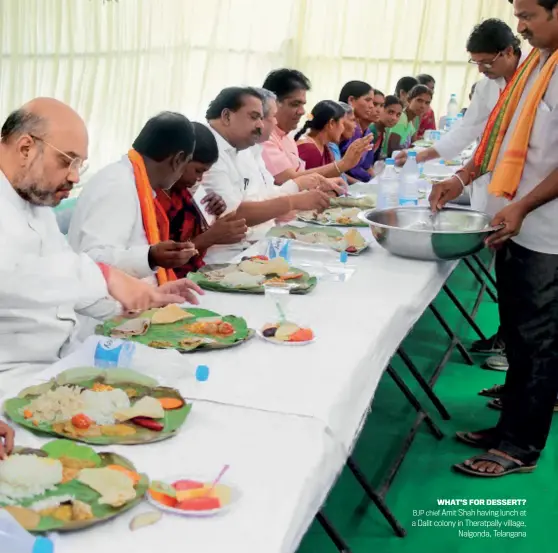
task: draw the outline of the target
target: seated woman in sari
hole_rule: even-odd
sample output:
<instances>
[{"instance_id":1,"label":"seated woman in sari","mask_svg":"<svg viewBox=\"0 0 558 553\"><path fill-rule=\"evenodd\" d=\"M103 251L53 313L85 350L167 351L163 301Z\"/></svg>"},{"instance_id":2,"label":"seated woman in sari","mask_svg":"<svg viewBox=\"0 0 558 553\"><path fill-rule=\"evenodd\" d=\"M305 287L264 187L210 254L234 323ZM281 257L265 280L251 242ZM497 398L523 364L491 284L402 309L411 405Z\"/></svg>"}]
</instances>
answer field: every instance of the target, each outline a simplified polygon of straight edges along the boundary
<instances>
[{"instance_id":1,"label":"seated woman in sari","mask_svg":"<svg viewBox=\"0 0 558 553\"><path fill-rule=\"evenodd\" d=\"M431 130L436 130L436 120L435 115L431 107L422 115L416 138L419 140L423 138L426 131ZM426 74L421 74L416 77L418 81L418 83L427 86L432 92L434 95L435 87L436 83L434 78L430 75Z\"/></svg>"},{"instance_id":2,"label":"seated woman in sari","mask_svg":"<svg viewBox=\"0 0 558 553\"><path fill-rule=\"evenodd\" d=\"M342 119L343 125L343 131L341 135L341 141L349 140L353 136L357 124L353 108L344 102L339 102L339 103L346 113ZM331 141L328 145L333 155L335 161L339 162L342 158L342 156L339 144ZM341 176L346 183L348 183L347 175L344 172Z\"/></svg>"},{"instance_id":3,"label":"seated woman in sari","mask_svg":"<svg viewBox=\"0 0 558 553\"><path fill-rule=\"evenodd\" d=\"M398 123L403 110L403 103L396 96L388 95L385 99L384 104L384 108L377 122L370 125L370 130L374 137L375 153L375 161L381 160L387 158L387 154L388 140L386 140L386 133Z\"/></svg>"},{"instance_id":4,"label":"seated woman in sari","mask_svg":"<svg viewBox=\"0 0 558 553\"><path fill-rule=\"evenodd\" d=\"M348 171L349 183L362 182L367 182L372 178L373 174L372 166L374 161L374 156L372 140L368 126L377 120L381 109L375 103L375 91L371 85L362 81L349 81L343 87L340 92L339 101L347 103L353 108L357 124L352 137L342 142L340 146L342 152L346 152L352 145L355 141L366 139L371 146L362 154L360 161L352 169Z\"/></svg>"},{"instance_id":5,"label":"seated woman in sari","mask_svg":"<svg viewBox=\"0 0 558 553\"><path fill-rule=\"evenodd\" d=\"M421 118L430 107L432 99L432 91L424 85L416 85L408 94L408 103L401 115L398 123L391 129L387 131L384 140L387 140L387 154L390 158L394 151L402 150L410 147L414 139L419 127Z\"/></svg>"},{"instance_id":6,"label":"seated woman in sari","mask_svg":"<svg viewBox=\"0 0 558 553\"><path fill-rule=\"evenodd\" d=\"M218 159L218 146L213 133L204 124L193 122L196 138L196 143L192 158L181 177L170 190L157 190L157 198L165 211L169 220L169 238L178 242L191 241L199 253L191 258L186 265L173 269L178 278L184 277L190 272L195 272L204 266L204 257L209 247L220 244L234 244L244 240L247 230L245 221L237 219L235 213L219 218L226 210L226 205L220 196L210 191L201 201L208 213L217 217L216 221L210 226L194 201L193 195L203 176Z\"/></svg>"},{"instance_id":7,"label":"seated woman in sari","mask_svg":"<svg viewBox=\"0 0 558 553\"><path fill-rule=\"evenodd\" d=\"M337 101L325 100L316 104L304 126L295 136L299 156L305 163L306 169L313 169L334 163L340 175L358 164L363 153L370 148L370 140L366 139L356 142L354 146L348 150L338 163L335 159L328 145L332 142L338 144L345 128L344 120L346 113L344 109Z\"/></svg>"}]
</instances>

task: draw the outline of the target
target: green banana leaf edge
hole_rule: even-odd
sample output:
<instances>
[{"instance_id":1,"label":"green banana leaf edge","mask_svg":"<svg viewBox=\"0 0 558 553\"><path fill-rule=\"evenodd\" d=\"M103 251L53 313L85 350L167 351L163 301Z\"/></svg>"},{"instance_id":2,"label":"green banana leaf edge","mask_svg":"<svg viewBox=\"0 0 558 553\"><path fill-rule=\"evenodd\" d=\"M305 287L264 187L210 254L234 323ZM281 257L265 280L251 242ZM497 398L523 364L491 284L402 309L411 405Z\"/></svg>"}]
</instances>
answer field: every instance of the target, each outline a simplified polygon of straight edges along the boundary
<instances>
[{"instance_id":1,"label":"green banana leaf edge","mask_svg":"<svg viewBox=\"0 0 558 553\"><path fill-rule=\"evenodd\" d=\"M55 489L21 501L17 506L25 508L38 501L54 497L69 495L91 506L95 518L87 521L79 521L63 522L52 517L42 516L37 527L28 530L33 533L42 533L54 531L59 532L64 532L80 530L90 527L121 515L133 508L141 502L149 486L149 480L146 474L140 474L141 478L135 488L136 493L135 498L118 508L99 504L100 495L94 490L76 480L57 485ZM102 468L111 465L119 465L135 472L135 466L127 458L111 452L104 452L96 453L86 446L80 446L91 450L91 456L98 457L98 467ZM55 440L46 444L41 450L29 449L16 449L15 453L26 455L37 455L43 457L53 457L47 453L49 447L54 446L59 453L64 451L64 442L68 443L66 456L71 457L75 451L73 442L66 440ZM7 506L0 502L0 508Z\"/></svg>"}]
</instances>

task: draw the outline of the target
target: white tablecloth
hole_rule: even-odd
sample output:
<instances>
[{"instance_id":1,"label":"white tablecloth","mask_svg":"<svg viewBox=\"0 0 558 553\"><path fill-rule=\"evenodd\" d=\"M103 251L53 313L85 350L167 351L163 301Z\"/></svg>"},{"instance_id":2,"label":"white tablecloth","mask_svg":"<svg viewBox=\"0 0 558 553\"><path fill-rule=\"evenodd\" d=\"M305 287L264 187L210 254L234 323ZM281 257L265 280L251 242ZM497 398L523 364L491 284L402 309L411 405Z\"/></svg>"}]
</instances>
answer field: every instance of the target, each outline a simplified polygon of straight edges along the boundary
<instances>
[{"instance_id":1,"label":"white tablecloth","mask_svg":"<svg viewBox=\"0 0 558 553\"><path fill-rule=\"evenodd\" d=\"M168 516L155 526L132 533L127 528L131 514L88 531L61 537L56 553L72 553L86 546L91 553L153 553L165 543L180 544L180 549L197 553L221 553L229 549L251 553L274 553L293 552L343 466L347 451L352 448L381 376L391 356L451 273L456 263L425 263L393 257L375 244L365 253L349 260L358 269L348 282L321 282L310 295L293 297L290 306L318 335L314 344L301 347L275 346L257 338L238 347L214 352L170 356L170 352L138 351L142 371L164 374L164 383L177 385L186 397L198 399L181 433L167 442L143 446L114 448L154 478L206 469L214 475L225 462L231 464L230 478L242 488L242 500L227 514L206 520L185 519ZM201 307L244 316L252 327L275 315L262 296L206 293ZM0 376L0 387L9 397L25 384L9 373ZM192 369L197 363L210 366L210 380L201 384L192 379ZM19 429L18 443L34 445L39 439Z\"/></svg>"},{"instance_id":2,"label":"white tablecloth","mask_svg":"<svg viewBox=\"0 0 558 553\"><path fill-rule=\"evenodd\" d=\"M293 296L288 307L314 329L317 337L313 344L301 347L277 346L256 338L239 348L190 355L187 359L195 363L204 363L210 367L210 379L203 383L193 382L186 392L188 396L279 412L310 415L323 421L347 449L351 447L360 421L372 399L382 373L400 343L436 295L456 264L420 262L393 257L375 243L368 252L349 260L358 269L348 282L319 282L316 290L305 296ZM204 307L223 313L233 313L245 317L250 325L255 326L276 315L262 297L238 294L207 293L203 301Z\"/></svg>"},{"instance_id":3,"label":"white tablecloth","mask_svg":"<svg viewBox=\"0 0 558 553\"><path fill-rule=\"evenodd\" d=\"M104 451L113 451L130 459L139 471L147 473L151 479L207 475L208 480L213 479L225 464L231 465L224 481L238 487L243 495L240 500L228 513L208 518L195 518L166 515L156 525L133 532L129 531L129 523L136 515L154 509L146 501L130 512L101 525L79 532L51 535L56 547L56 553L75 553L79 551L94 553L154 553L167 545L179 551L201 553L220 553L231 550L247 553L288 553L294 551L327 494L344 462L344 454L337 443L316 419L250 411L242 408L205 404L195 403L184 427L176 437L163 442L140 446L115 446L98 448ZM46 440L19 429L17 438L18 445L39 448Z\"/></svg>"}]
</instances>

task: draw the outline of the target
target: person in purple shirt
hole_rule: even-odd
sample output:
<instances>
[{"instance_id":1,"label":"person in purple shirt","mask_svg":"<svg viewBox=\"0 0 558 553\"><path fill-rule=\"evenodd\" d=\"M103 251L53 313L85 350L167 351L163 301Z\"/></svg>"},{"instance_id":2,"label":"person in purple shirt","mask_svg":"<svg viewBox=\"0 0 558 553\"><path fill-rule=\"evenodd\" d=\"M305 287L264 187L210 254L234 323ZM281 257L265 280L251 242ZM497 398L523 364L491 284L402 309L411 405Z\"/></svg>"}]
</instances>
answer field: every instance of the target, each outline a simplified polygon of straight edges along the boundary
<instances>
[{"instance_id":1,"label":"person in purple shirt","mask_svg":"<svg viewBox=\"0 0 558 553\"><path fill-rule=\"evenodd\" d=\"M376 110L374 103L374 90L372 86L365 82L359 81L350 81L343 86L340 93L339 101L350 105L353 109L357 123L354 134L349 140L343 141L340 145L342 155L354 141L370 134L369 125L374 122ZM368 182L373 176L374 151L373 149L363 154L358 164L347 173L349 184L357 182Z\"/></svg>"}]
</instances>

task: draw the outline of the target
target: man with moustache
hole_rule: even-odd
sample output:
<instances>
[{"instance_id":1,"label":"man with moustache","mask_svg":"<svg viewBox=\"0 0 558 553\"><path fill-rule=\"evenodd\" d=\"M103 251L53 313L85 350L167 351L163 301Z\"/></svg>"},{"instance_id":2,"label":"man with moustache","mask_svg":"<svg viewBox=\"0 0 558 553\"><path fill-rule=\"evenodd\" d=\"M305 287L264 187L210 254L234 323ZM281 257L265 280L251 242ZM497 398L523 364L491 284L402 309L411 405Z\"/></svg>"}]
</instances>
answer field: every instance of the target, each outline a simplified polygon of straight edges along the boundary
<instances>
[{"instance_id":1,"label":"man with moustache","mask_svg":"<svg viewBox=\"0 0 558 553\"><path fill-rule=\"evenodd\" d=\"M458 433L458 439L488 452L454 466L456 470L478 477L496 477L533 471L546 444L558 390L558 222L558 73L558 0L514 0L513 4L519 32L534 48L512 79L493 110L474 158L457 175L434 186L430 199L432 209L437 210L462 193L464 186L480 175L489 174L487 211L493 215L492 225L504 227L487 238L487 244L497 249L496 270L500 317L509 365L506 377L501 416L496 427L472 432Z\"/></svg>"},{"instance_id":2,"label":"man with moustache","mask_svg":"<svg viewBox=\"0 0 558 553\"><path fill-rule=\"evenodd\" d=\"M14 382L55 362L71 351L76 342L78 330L77 313L103 319L117 314L115 299L124 310L141 311L175 302L196 301L190 290L198 287L179 281L157 288L133 278L114 268L97 264L86 255L73 252L58 228L53 210L79 181L88 157L88 137L84 121L69 106L50 98L37 98L10 114L1 129L0 146L0 283L0 372L12 370ZM7 387L12 374L3 377L3 385ZM0 427L0 437L6 432Z\"/></svg>"},{"instance_id":3,"label":"man with moustache","mask_svg":"<svg viewBox=\"0 0 558 553\"><path fill-rule=\"evenodd\" d=\"M219 153L218 161L203 175L202 186L223 198L227 207L227 214L236 211L237 218L245 220L248 227L253 227L299 210L323 210L329 206L329 195L318 189L274 197L261 198L254 187L259 187L261 183L253 171L254 161L251 149L260 139L263 127L263 98L259 91L250 87L232 87L222 90L210 104L206 114L208 124L216 139ZM229 260L234 251L238 251L239 246L213 246L207 251L206 262L216 262Z\"/></svg>"},{"instance_id":4,"label":"man with moustache","mask_svg":"<svg viewBox=\"0 0 558 553\"><path fill-rule=\"evenodd\" d=\"M480 137L486 125L488 119L501 94L521 63L527 58L526 54L522 54L519 40L507 24L499 19L487 19L475 27L468 38L466 49L470 57L469 63L477 66L478 70L484 77L475 85L475 93L460 125L455 126L433 146L417 153L417 162L421 163L438 158L453 159ZM474 183L472 189L472 207L483 212L486 202L486 178ZM401 152L396 159L396 165L403 165L407 158L407 152ZM500 353L503 349L496 344L491 350L481 349L487 353ZM497 338L490 341L497 342Z\"/></svg>"},{"instance_id":5,"label":"man with moustache","mask_svg":"<svg viewBox=\"0 0 558 553\"><path fill-rule=\"evenodd\" d=\"M438 158L453 159L481 136L488 119L501 94L527 55L522 53L519 40L508 25L499 19L487 19L475 27L468 38L466 49L470 57L469 63L477 66L478 70L484 77L475 86L470 105L465 114L461 124L454 127L433 146L417 153L417 162L421 163ZM485 340L478 340L472 344L471 350L476 353L491 355L482 367L492 370L505 371L508 367L503 339L499 331ZM488 174L472 183L471 188L471 205L475 210L484 211L486 207ZM481 395L498 398L504 393L501 385L497 385L487 390L482 390ZM396 159L397 165L403 165L407 158L407 152L401 152Z\"/></svg>"}]
</instances>

